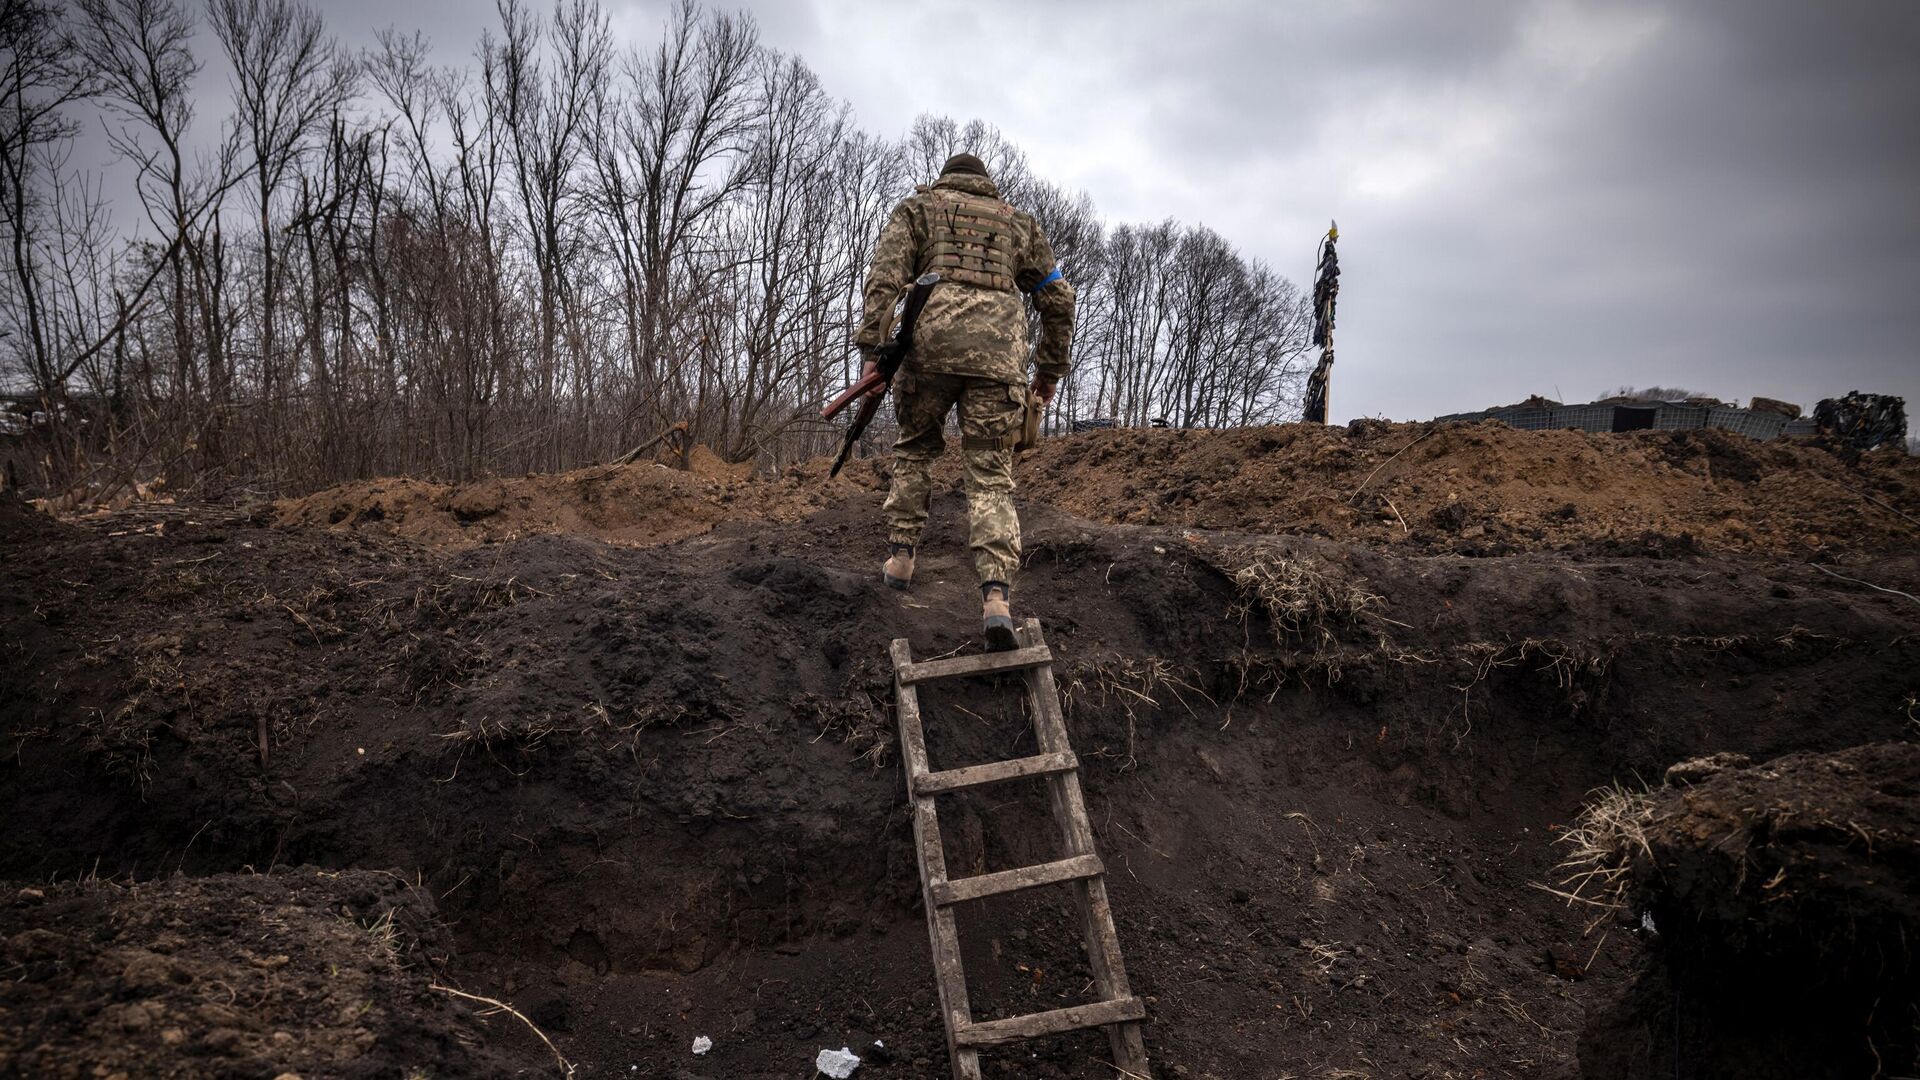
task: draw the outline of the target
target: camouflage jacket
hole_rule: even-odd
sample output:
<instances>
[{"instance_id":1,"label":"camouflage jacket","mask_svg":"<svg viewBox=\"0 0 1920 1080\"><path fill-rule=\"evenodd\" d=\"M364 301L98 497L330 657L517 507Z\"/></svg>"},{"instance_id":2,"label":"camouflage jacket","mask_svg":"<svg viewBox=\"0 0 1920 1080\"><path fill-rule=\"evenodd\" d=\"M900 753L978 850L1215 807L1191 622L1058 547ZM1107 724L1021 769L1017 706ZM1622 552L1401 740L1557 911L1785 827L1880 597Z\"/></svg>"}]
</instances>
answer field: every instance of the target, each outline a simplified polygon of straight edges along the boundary
<instances>
[{"instance_id":1,"label":"camouflage jacket","mask_svg":"<svg viewBox=\"0 0 1920 1080\"><path fill-rule=\"evenodd\" d=\"M906 361L925 371L987 378L1012 384L1025 383L1029 351L1028 328L1022 294L1030 295L1041 318L1040 342L1032 357L1039 372L1059 378L1068 371L1075 298L1073 287L1060 276L1050 245L1034 217L1000 201L997 187L987 178L966 174L946 174L931 187L923 186L896 207L876 243L873 262L864 290L864 316L854 342L865 351L879 345L887 334L894 307L906 287L932 265L940 228L937 216L959 201L949 192L985 198L988 212L1003 214L1012 227L1002 240L1011 272L1010 288L994 288L946 278L934 289L917 325L914 349Z\"/></svg>"}]
</instances>

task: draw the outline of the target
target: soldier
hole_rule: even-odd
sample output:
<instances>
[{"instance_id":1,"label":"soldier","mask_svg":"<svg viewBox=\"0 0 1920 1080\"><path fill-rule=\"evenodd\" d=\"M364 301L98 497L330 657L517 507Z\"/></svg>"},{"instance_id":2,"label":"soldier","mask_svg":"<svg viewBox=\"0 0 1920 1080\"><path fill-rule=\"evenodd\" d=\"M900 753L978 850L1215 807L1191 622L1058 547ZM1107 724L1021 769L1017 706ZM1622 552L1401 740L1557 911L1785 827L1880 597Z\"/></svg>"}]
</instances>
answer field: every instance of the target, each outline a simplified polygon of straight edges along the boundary
<instances>
[{"instance_id":1,"label":"soldier","mask_svg":"<svg viewBox=\"0 0 1920 1080\"><path fill-rule=\"evenodd\" d=\"M931 269L941 277L920 317L911 351L893 385L899 432L895 448L892 487L885 504L890 552L882 572L887 585L905 590L911 582L915 549L929 513L932 464L944 450L943 426L957 404L966 472L971 552L982 589L984 631L990 649L1015 647L1009 595L1021 552L1018 518L1013 503L1012 459L1025 408L1029 346L1023 293L1031 297L1042 321L1031 390L1045 407L1068 368L1075 293L1055 264L1050 245L1034 217L1005 203L982 162L971 153L951 156L934 185L921 187L895 208L878 241L864 294L865 315L855 340L871 366L871 352L882 342L893 306L907 284Z\"/></svg>"}]
</instances>

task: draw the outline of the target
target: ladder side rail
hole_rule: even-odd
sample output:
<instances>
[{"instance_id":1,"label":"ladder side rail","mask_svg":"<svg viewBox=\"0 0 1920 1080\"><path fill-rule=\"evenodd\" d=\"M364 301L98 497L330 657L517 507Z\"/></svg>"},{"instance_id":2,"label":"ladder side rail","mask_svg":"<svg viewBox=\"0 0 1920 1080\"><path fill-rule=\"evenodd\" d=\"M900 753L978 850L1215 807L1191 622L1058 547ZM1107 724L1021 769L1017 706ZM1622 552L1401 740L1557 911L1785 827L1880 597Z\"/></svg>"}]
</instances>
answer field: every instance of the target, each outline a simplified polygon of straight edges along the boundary
<instances>
[{"instance_id":1,"label":"ladder side rail","mask_svg":"<svg viewBox=\"0 0 1920 1080\"><path fill-rule=\"evenodd\" d=\"M1073 889L1096 989L1104 1000L1131 998L1132 992L1121 954L1104 876L1074 881ZM1068 856L1096 853L1078 771L1050 775L1047 779L1049 801ZM1072 750L1051 665L1029 669L1025 675L1039 749L1044 753ZM1105 1028L1116 1067L1139 1076L1150 1075L1139 1023L1126 1021ZM1020 630L1021 645L1045 645L1038 619L1028 618Z\"/></svg>"},{"instance_id":2,"label":"ladder side rail","mask_svg":"<svg viewBox=\"0 0 1920 1080\"><path fill-rule=\"evenodd\" d=\"M938 994L941 1002L954 1080L982 1080L978 1049L958 1045L954 1034L972 1025L972 1020L954 910L934 902L934 886L946 884L947 876L934 796L914 794L915 781L930 772L916 688L896 681L896 710L908 797L912 808L916 853L918 857ZM896 671L912 663L910 644L904 639L895 639L889 648Z\"/></svg>"}]
</instances>

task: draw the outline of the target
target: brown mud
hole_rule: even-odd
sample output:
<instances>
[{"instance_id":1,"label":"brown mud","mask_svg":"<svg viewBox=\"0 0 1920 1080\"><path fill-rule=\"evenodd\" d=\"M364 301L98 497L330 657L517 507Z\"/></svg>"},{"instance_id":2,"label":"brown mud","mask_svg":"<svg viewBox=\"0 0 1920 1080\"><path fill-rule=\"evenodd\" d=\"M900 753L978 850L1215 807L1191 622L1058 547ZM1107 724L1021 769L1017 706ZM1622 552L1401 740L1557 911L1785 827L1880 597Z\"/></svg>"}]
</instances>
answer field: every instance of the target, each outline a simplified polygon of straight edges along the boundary
<instances>
[{"instance_id":1,"label":"brown mud","mask_svg":"<svg viewBox=\"0 0 1920 1080\"><path fill-rule=\"evenodd\" d=\"M1411 552L1481 556L1547 550L1654 556L1705 553L1816 557L1910 545L1920 524L1920 461L1897 452L1858 453L1807 440L1759 442L1723 430L1597 434L1574 430L1524 432L1495 423L1411 424L1362 420L1344 428L1298 425L1218 431L1119 429L1046 440L1016 463L1022 498L1108 524L1174 525L1317 537ZM838 481L828 482L826 459L794 467L777 477L750 477L697 450L690 472L654 463L452 485L389 479L351 483L275 504L262 521L400 536L453 547L557 532L643 546L698 535L725 521L794 522L859 490L886 490L889 458L855 459ZM951 486L961 482L957 456L948 455L935 474Z\"/></svg>"},{"instance_id":2,"label":"brown mud","mask_svg":"<svg viewBox=\"0 0 1920 1080\"><path fill-rule=\"evenodd\" d=\"M1129 428L1046 442L1022 466L1027 495L1073 513L1114 523L1175 524L1320 536L1353 542L1476 555L1575 549L1620 554L1754 553L1809 556L1913 543L1920 492L1920 462L1897 451L1859 455L1804 440L1761 442L1717 429L1613 435L1570 430L1524 432L1497 423L1397 424L1360 420L1346 428L1296 425L1217 432Z\"/></svg>"},{"instance_id":3,"label":"brown mud","mask_svg":"<svg viewBox=\"0 0 1920 1080\"><path fill-rule=\"evenodd\" d=\"M294 866L395 872L428 898L455 945L436 978L513 1004L548 1033L584 1076L805 1077L819 1048L861 1051L861 1077L927 1077L946 1068L891 719L886 643L907 636L920 656L976 647L960 496L942 491L912 593L878 584L880 467L864 463L821 498L809 467L775 481L739 481L732 507L655 547L562 533L426 546L347 514L331 528L277 527L215 511L141 530L0 516L0 727L9 741L0 773L0 878L36 887L86 876L144 884L179 872L215 891ZM1294 467L1237 431L1210 454L1268 478L1166 504L1153 524L1113 524L1129 507L1080 494L1073 477L1122 477L1152 493L1205 442L1179 433L1101 433L1059 441L1025 464L1027 557L1015 604L1048 628L1135 991L1150 999L1149 1049L1164 1077L1580 1076L1583 1033L1625 993L1651 953L1639 929L1592 930L1591 911L1550 894L1564 829L1596 786L1659 777L1672 763L1723 750L1755 758L1911 739L1920 660L1913 601L1920 575L1912 541L1840 493L1761 520L1820 544L1774 548L1672 511L1663 526L1576 512L1587 534L1529 532L1540 500L1488 484L1472 497L1506 500L1473 538L1412 516L1400 540L1372 541L1367 522L1316 531L1275 521L1285 482L1341 494L1423 429L1359 440L1372 461L1321 471L1311 456L1353 435L1338 429L1305 436ZM961 928L977 1015L1002 1016L1084 1000L1088 981L1062 890L1048 888L968 909ZM952 865L985 872L1051 857L1041 793L1016 786L949 798L942 807ZM930 691L923 700L936 768L1015 756L1030 736L1010 687ZM1912 515L1911 466L1762 446L1810 477L1740 481L1778 491L1826 483L1824 470ZM993 1076L1099 1077L1104 1040L1085 1032L990 1055ZM535 1074L556 1071L544 1048L495 1016L487 1045ZM765 513L761 484L821 499L811 514ZM1416 449L1374 479L1437 475ZM106 1001L62 997L65 1023L85 1026ZM447 1040L468 1018L420 1013ZM369 1067L397 1059L376 1031Z\"/></svg>"},{"instance_id":4,"label":"brown mud","mask_svg":"<svg viewBox=\"0 0 1920 1080\"><path fill-rule=\"evenodd\" d=\"M647 461L621 466L598 466L559 474L487 479L464 484L448 484L404 478L389 478L338 485L303 497L281 500L260 516L277 524L379 533L441 546L461 546L511 541L531 536L559 534L592 536L615 544L654 545L700 534L727 520L797 521L828 503L824 490L795 478L755 480L696 446L689 470Z\"/></svg>"}]
</instances>

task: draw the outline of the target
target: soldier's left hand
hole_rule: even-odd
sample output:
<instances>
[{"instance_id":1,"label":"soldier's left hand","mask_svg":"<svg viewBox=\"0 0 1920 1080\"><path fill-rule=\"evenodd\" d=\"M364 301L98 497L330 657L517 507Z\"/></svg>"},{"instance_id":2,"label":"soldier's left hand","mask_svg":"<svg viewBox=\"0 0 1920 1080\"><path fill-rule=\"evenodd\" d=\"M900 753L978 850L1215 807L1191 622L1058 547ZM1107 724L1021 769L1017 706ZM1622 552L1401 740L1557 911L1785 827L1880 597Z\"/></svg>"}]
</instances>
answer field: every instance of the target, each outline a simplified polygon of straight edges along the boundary
<instances>
[{"instance_id":1,"label":"soldier's left hand","mask_svg":"<svg viewBox=\"0 0 1920 1080\"><path fill-rule=\"evenodd\" d=\"M863 353L865 357L860 378L862 381L875 373L878 369L877 361L870 355ZM885 394L888 385L881 383L871 390L863 397L875 397Z\"/></svg>"}]
</instances>

